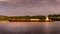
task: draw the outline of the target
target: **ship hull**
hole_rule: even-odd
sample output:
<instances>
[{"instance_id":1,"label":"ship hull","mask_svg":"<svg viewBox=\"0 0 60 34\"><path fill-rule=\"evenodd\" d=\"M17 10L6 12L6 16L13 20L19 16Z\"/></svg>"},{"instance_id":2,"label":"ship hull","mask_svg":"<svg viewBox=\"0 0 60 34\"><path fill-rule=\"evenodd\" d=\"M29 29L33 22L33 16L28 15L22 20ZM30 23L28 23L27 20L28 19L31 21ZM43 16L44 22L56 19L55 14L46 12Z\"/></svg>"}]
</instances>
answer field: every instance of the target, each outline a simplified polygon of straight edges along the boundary
<instances>
[{"instance_id":1,"label":"ship hull","mask_svg":"<svg viewBox=\"0 0 60 34\"><path fill-rule=\"evenodd\" d=\"M18 20L20 21L16 20L9 20L9 22L55 22L52 20L47 20L49 21L43 20L37 20L39 21L33 20L34 21L28 20Z\"/></svg>"}]
</instances>

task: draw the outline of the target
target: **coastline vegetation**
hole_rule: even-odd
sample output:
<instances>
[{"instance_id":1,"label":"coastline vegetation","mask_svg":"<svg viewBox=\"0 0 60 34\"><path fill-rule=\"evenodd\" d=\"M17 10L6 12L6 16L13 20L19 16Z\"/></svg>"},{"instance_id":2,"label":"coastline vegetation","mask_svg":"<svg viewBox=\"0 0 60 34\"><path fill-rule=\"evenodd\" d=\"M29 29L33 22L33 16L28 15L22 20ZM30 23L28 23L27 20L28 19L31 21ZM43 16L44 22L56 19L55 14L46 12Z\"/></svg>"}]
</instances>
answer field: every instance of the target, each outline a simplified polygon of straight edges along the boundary
<instances>
[{"instance_id":1,"label":"coastline vegetation","mask_svg":"<svg viewBox=\"0 0 60 34\"><path fill-rule=\"evenodd\" d=\"M26 15L28 16L8 16L0 15L0 21L3 21L14 20L26 19L28 20L33 19L38 19L43 20L47 17L43 15L42 17L42 15L32 16ZM51 15L48 15L49 19L56 21L60 21L60 14L55 14Z\"/></svg>"}]
</instances>

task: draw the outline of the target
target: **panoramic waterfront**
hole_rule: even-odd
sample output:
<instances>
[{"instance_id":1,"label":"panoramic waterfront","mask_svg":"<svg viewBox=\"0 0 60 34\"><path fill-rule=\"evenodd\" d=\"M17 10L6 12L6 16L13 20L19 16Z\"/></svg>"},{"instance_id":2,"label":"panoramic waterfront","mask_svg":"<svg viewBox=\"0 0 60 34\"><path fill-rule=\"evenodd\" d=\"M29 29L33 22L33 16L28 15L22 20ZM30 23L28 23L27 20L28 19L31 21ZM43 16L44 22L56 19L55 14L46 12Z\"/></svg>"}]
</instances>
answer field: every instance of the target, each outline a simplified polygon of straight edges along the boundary
<instances>
[{"instance_id":1,"label":"panoramic waterfront","mask_svg":"<svg viewBox=\"0 0 60 34\"><path fill-rule=\"evenodd\" d=\"M0 0L0 34L60 34L60 0Z\"/></svg>"},{"instance_id":2,"label":"panoramic waterfront","mask_svg":"<svg viewBox=\"0 0 60 34\"><path fill-rule=\"evenodd\" d=\"M0 34L60 34L60 21L56 21L54 22L0 22Z\"/></svg>"}]
</instances>

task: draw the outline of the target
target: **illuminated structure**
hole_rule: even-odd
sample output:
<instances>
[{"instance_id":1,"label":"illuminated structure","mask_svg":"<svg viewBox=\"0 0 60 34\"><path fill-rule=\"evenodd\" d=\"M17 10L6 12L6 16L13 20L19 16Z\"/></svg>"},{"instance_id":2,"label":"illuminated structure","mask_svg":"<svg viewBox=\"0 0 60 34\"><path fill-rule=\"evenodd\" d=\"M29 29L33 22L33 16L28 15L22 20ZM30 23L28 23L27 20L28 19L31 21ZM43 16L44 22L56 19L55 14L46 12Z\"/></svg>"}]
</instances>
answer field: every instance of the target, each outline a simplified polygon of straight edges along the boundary
<instances>
[{"instance_id":1,"label":"illuminated structure","mask_svg":"<svg viewBox=\"0 0 60 34\"><path fill-rule=\"evenodd\" d=\"M49 21L49 19L47 15L45 20L48 21Z\"/></svg>"}]
</instances>

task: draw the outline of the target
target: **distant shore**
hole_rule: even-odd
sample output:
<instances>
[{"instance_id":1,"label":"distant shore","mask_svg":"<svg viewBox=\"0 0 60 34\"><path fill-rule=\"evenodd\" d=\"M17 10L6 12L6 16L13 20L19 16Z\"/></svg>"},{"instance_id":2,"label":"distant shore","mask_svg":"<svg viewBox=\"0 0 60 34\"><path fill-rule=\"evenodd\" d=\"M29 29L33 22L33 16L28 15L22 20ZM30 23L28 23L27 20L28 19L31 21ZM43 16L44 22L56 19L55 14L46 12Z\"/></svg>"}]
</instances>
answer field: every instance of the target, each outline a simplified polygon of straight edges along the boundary
<instances>
[{"instance_id":1,"label":"distant shore","mask_svg":"<svg viewBox=\"0 0 60 34\"><path fill-rule=\"evenodd\" d=\"M28 20L29 21L31 19L36 19L45 20L46 18L46 16L45 15L41 15L31 16L28 15L24 16L10 16L0 15L0 21L10 21L8 20L16 21L14 20L19 21L23 20L21 21ZM54 14L52 15L48 15L48 18L51 20L56 21L60 21L60 14Z\"/></svg>"}]
</instances>

